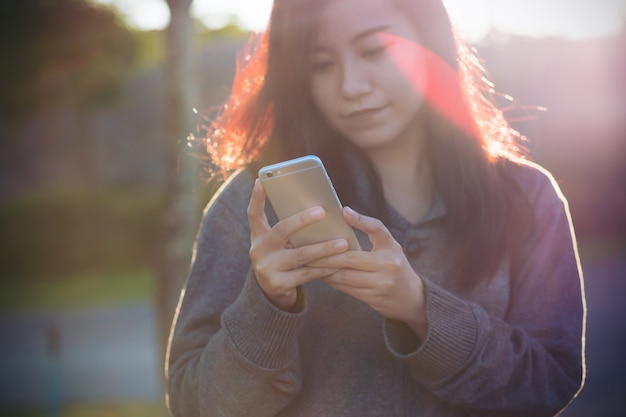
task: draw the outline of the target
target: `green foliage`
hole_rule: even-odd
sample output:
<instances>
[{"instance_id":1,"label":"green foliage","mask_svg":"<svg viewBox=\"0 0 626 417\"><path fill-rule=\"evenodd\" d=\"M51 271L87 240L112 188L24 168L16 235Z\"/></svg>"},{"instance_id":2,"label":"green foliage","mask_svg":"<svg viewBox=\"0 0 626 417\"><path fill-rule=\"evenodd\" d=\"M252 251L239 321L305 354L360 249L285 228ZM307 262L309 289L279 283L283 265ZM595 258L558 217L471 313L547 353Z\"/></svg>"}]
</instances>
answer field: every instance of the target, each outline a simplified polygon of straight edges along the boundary
<instances>
[{"instance_id":1,"label":"green foliage","mask_svg":"<svg viewBox=\"0 0 626 417\"><path fill-rule=\"evenodd\" d=\"M159 218L163 202L160 196L133 191L105 190L99 190L35 192L0 203L0 271L3 280L18 280L43 281L59 277L96 271L125 268L151 264L159 235Z\"/></svg>"},{"instance_id":2,"label":"green foliage","mask_svg":"<svg viewBox=\"0 0 626 417\"><path fill-rule=\"evenodd\" d=\"M124 303L150 300L154 295L154 277L152 271L146 267L138 267L131 269L113 269L69 276L51 281L8 280L0 281L0 312L28 311L61 308L93 307L99 305L115 306Z\"/></svg>"},{"instance_id":3,"label":"green foliage","mask_svg":"<svg viewBox=\"0 0 626 417\"><path fill-rule=\"evenodd\" d=\"M165 33L161 30L153 30L147 31L132 29L130 35L134 38L133 42L136 48L136 54L134 64L134 70L141 70L163 62L165 55L165 48L164 44L165 40Z\"/></svg>"},{"instance_id":4,"label":"green foliage","mask_svg":"<svg viewBox=\"0 0 626 417\"><path fill-rule=\"evenodd\" d=\"M199 21L195 21L196 29L195 31L196 35L196 42L201 45L207 44L218 40L222 40L226 39L231 40L241 40L247 38L251 33L245 30L244 30L239 26L237 21L233 18L224 26L220 28L208 28Z\"/></svg>"}]
</instances>

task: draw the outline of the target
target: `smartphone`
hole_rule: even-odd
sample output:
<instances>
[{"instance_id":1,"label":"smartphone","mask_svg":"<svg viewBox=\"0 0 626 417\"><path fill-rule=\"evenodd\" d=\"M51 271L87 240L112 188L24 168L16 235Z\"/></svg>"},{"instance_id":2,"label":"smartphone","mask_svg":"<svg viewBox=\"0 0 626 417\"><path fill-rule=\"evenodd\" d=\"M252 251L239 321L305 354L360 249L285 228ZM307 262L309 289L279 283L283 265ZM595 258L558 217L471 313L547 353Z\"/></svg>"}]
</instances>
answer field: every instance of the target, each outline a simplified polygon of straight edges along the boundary
<instances>
[{"instance_id":1,"label":"smartphone","mask_svg":"<svg viewBox=\"0 0 626 417\"><path fill-rule=\"evenodd\" d=\"M270 202L279 219L283 219L299 212L315 206L322 206L325 210L326 214L323 219L293 234L290 239L290 243L295 247L303 246L339 238L343 238L347 240L350 250L360 250L360 246L352 227L347 224L342 214L342 207L335 190L320 159L312 154L298 158L263 167L259 170L258 175Z\"/></svg>"}]
</instances>

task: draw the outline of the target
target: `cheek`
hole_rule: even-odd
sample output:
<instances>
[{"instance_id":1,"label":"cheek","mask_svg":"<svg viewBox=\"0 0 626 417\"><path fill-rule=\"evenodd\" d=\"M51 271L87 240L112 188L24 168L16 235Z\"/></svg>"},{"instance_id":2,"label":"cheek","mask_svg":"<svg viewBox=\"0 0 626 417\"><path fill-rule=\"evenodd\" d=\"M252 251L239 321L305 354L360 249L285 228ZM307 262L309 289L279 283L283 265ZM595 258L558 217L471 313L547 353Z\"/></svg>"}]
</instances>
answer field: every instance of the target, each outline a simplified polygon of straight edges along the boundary
<instances>
[{"instance_id":1,"label":"cheek","mask_svg":"<svg viewBox=\"0 0 626 417\"><path fill-rule=\"evenodd\" d=\"M330 114L332 114L334 104L337 102L332 86L332 82L328 77L314 76L310 83L310 90L312 101L319 111L325 118L329 118Z\"/></svg>"},{"instance_id":2,"label":"cheek","mask_svg":"<svg viewBox=\"0 0 626 417\"><path fill-rule=\"evenodd\" d=\"M384 87L386 96L398 106L400 111L412 114L422 106L425 100L425 92L428 79L428 71L423 67L421 61L404 59L403 64L401 67L396 64L392 64L384 76L386 81Z\"/></svg>"},{"instance_id":3,"label":"cheek","mask_svg":"<svg viewBox=\"0 0 626 417\"><path fill-rule=\"evenodd\" d=\"M399 72L400 73L396 79L398 86L403 89L407 95L422 97L426 94L429 76L429 72L427 67L421 59L413 57L413 59L405 58L398 68Z\"/></svg>"},{"instance_id":4,"label":"cheek","mask_svg":"<svg viewBox=\"0 0 626 417\"><path fill-rule=\"evenodd\" d=\"M424 96L427 89L429 74L429 52L419 44L415 42L400 38L393 37L394 45L389 51L389 57L390 65L393 66L397 83L402 84L407 88L411 90L413 94L420 96Z\"/></svg>"}]
</instances>

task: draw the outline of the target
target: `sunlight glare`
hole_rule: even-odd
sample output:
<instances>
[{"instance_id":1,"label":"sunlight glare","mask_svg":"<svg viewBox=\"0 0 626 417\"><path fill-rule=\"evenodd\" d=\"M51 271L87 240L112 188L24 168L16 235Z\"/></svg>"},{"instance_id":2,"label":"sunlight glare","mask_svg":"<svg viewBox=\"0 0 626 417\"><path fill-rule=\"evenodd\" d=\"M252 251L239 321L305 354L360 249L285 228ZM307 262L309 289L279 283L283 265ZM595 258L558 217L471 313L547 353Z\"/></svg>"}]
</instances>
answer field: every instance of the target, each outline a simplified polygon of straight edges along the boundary
<instances>
[{"instance_id":1,"label":"sunlight glare","mask_svg":"<svg viewBox=\"0 0 626 417\"><path fill-rule=\"evenodd\" d=\"M450 15L451 19L462 37L467 41L471 43L477 42L484 38L488 33L490 29L491 21L490 15L488 11L488 6L489 0L476 0L472 1L462 0L443 0Z\"/></svg>"},{"instance_id":2,"label":"sunlight glare","mask_svg":"<svg viewBox=\"0 0 626 417\"><path fill-rule=\"evenodd\" d=\"M599 36L609 34L620 29L624 17L625 5L624 0L510 0L506 1L491 1L491 10L494 26L499 29L521 34L526 34L536 37L561 35L568 38L578 39L590 36Z\"/></svg>"},{"instance_id":3,"label":"sunlight glare","mask_svg":"<svg viewBox=\"0 0 626 417\"><path fill-rule=\"evenodd\" d=\"M573 39L608 35L620 31L626 14L626 0L477 0L470 2L466 0L443 0L448 8L451 17L464 37L470 42L480 41L492 28L502 32L525 36L537 37L558 36Z\"/></svg>"},{"instance_id":4,"label":"sunlight glare","mask_svg":"<svg viewBox=\"0 0 626 417\"><path fill-rule=\"evenodd\" d=\"M507 33L533 37L552 36L559 36L573 39L614 34L620 30L626 18L626 0L443 0L461 35L472 44L478 42L488 34L491 28ZM271 11L272 0L196 0L192 2L191 13L211 28L218 28L230 22L234 16L236 22L248 30L261 31L266 28ZM145 30L166 28L169 18L169 11L165 0L92 0L98 3L114 5L124 14L130 25Z\"/></svg>"},{"instance_id":5,"label":"sunlight glare","mask_svg":"<svg viewBox=\"0 0 626 417\"><path fill-rule=\"evenodd\" d=\"M231 17L236 16L237 22L244 27L254 31L260 31L264 30L269 20L272 4L272 0L239 0L217 1L207 1L197 0L192 3L191 13L202 20L210 27L219 27L221 21L227 23Z\"/></svg>"},{"instance_id":6,"label":"sunlight glare","mask_svg":"<svg viewBox=\"0 0 626 417\"><path fill-rule=\"evenodd\" d=\"M127 21L130 26L143 30L152 30L165 28L169 24L170 14L166 1L144 0L94 0L97 3L114 6L120 11Z\"/></svg>"}]
</instances>

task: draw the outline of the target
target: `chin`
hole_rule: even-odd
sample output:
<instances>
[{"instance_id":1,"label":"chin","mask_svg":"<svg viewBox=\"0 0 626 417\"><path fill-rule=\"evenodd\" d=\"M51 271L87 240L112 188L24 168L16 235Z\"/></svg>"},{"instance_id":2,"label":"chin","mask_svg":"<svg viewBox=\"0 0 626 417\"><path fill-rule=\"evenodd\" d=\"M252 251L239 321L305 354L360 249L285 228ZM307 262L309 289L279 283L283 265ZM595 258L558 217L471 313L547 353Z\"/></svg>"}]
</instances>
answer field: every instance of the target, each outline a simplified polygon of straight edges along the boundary
<instances>
[{"instance_id":1,"label":"chin","mask_svg":"<svg viewBox=\"0 0 626 417\"><path fill-rule=\"evenodd\" d=\"M364 150L373 150L379 148L383 148L390 145L394 140L390 135L386 134L382 134L379 132L376 133L372 132L372 133L348 136L348 140L353 144L358 147Z\"/></svg>"}]
</instances>

